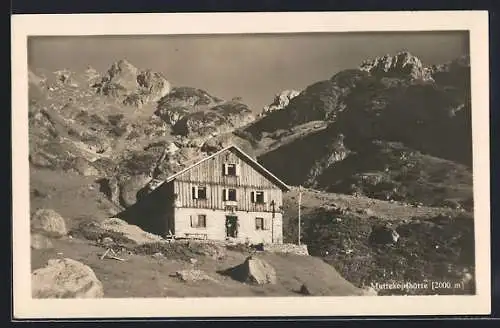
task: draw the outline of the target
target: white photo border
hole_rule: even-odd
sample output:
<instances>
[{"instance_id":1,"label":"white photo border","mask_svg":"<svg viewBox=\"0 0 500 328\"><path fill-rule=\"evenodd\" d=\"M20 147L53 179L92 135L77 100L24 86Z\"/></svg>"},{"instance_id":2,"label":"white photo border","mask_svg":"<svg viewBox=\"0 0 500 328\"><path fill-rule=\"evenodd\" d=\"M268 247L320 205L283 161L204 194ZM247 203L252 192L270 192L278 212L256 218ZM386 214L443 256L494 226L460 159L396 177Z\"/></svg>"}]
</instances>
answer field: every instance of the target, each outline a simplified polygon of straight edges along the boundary
<instances>
[{"instance_id":1,"label":"white photo border","mask_svg":"<svg viewBox=\"0 0 500 328\"><path fill-rule=\"evenodd\" d=\"M488 11L410 11L404 12L300 12L278 13L200 13L178 14L79 14L57 15L12 15L12 95L13 241L13 319L58 318L72 319L91 318L253 317L293 316L466 315L489 314L491 309L490 254L489 98ZM470 43L472 102L473 164L476 277L476 296L400 296L294 297L166 298L76 299L62 299L40 300L31 298L29 203L28 91L27 36L128 35L202 34L260 34L330 32L384 32L419 31L468 31ZM200 305L192 307L193 301Z\"/></svg>"}]
</instances>

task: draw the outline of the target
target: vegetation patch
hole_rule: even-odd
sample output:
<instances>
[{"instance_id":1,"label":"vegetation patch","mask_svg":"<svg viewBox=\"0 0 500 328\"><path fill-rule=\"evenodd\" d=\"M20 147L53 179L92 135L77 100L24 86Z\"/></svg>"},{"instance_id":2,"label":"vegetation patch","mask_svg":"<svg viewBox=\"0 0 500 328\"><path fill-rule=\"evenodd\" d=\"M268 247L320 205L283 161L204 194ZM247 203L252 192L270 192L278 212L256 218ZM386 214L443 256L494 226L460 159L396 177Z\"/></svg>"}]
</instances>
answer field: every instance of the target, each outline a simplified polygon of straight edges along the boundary
<instances>
[{"instance_id":1,"label":"vegetation patch","mask_svg":"<svg viewBox=\"0 0 500 328\"><path fill-rule=\"evenodd\" d=\"M370 236L374 228L381 224L380 220L373 217L369 219L361 218L351 214L343 215L335 211L319 209L310 214L304 219L303 242L307 244L311 255L322 257L325 261L335 267L344 278L359 287L369 287L375 283L441 281L446 281L461 288L449 288L438 291L429 289L383 290L378 294L469 294L474 292L474 281L467 277L474 276L474 220L466 215L456 217L438 216L432 219L391 220L391 227L400 235L396 243L376 244L370 242Z\"/></svg>"}]
</instances>

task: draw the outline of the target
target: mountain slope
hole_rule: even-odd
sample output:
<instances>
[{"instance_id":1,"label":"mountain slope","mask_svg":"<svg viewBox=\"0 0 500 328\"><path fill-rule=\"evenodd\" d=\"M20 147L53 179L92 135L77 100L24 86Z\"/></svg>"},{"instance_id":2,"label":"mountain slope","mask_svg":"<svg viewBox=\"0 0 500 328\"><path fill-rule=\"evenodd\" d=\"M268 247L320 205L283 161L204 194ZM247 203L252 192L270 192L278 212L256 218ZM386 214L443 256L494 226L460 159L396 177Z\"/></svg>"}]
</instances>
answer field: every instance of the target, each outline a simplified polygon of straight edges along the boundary
<instances>
[{"instance_id":1,"label":"mountain slope","mask_svg":"<svg viewBox=\"0 0 500 328\"><path fill-rule=\"evenodd\" d=\"M401 199L435 205L447 203L470 207L472 195L472 142L470 92L468 86L469 71L467 56L442 66L424 67L419 60L406 52L392 57L388 56L365 62L359 70L348 70L337 73L331 80L313 84L291 100L287 107L271 113L238 133L258 144L274 145L271 150L260 154L259 160L272 171L279 172L285 181L293 185L301 184L327 191L358 193L381 199ZM314 118L315 125L327 124L326 128L316 129L310 128L300 135L295 130ZM270 134L274 125L283 128ZM297 158L297 152L304 155Z\"/></svg>"}]
</instances>

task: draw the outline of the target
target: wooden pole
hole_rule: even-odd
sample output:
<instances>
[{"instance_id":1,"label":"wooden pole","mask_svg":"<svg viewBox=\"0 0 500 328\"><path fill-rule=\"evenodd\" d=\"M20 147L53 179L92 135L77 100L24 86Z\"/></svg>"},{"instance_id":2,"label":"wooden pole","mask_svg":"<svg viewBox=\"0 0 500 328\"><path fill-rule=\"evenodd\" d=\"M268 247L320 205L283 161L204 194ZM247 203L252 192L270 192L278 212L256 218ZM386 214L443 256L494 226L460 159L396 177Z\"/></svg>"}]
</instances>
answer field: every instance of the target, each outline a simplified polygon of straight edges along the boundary
<instances>
[{"instance_id":1,"label":"wooden pole","mask_svg":"<svg viewBox=\"0 0 500 328\"><path fill-rule=\"evenodd\" d=\"M298 245L301 245L301 204L302 192L302 188L303 187L299 186L298 205Z\"/></svg>"}]
</instances>

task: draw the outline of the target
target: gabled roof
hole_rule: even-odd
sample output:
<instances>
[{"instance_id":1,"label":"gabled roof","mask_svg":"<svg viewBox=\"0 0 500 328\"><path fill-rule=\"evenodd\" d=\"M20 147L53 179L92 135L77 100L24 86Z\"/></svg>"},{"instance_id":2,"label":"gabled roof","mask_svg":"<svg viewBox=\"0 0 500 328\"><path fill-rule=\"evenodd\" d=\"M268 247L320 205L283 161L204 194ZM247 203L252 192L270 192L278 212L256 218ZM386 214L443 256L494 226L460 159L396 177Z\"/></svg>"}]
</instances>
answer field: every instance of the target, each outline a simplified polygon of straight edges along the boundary
<instances>
[{"instance_id":1,"label":"gabled roof","mask_svg":"<svg viewBox=\"0 0 500 328\"><path fill-rule=\"evenodd\" d=\"M283 190L288 192L291 188L285 183L278 178L258 162L235 145L231 145L218 151L215 153L178 172L168 177L164 182L169 182L176 178L179 175L204 162L230 149L234 150L246 159L256 166L257 170L259 171Z\"/></svg>"}]
</instances>

